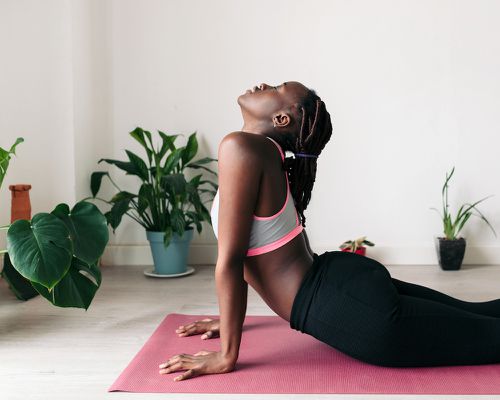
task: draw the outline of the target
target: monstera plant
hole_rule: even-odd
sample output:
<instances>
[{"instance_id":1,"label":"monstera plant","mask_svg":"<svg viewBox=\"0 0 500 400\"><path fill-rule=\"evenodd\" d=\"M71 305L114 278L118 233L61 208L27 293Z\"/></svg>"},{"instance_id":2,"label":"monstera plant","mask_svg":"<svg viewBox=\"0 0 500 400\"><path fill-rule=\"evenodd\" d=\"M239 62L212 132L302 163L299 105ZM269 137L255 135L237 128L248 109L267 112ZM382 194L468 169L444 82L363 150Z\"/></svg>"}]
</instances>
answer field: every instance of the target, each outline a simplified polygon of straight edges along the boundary
<instances>
[{"instance_id":1,"label":"monstera plant","mask_svg":"<svg viewBox=\"0 0 500 400\"><path fill-rule=\"evenodd\" d=\"M7 230L7 249L0 252L8 254L10 262L16 271L30 282L34 289L53 304L60 307L74 307L87 309L101 283L101 273L98 266L98 262L108 241L108 231L106 218L93 203L80 200L71 210L67 204L59 203L51 213L42 212L35 214L30 220L18 219L9 225L1 226L0 229ZM14 147L23 140L19 137L9 153L0 147L0 183L2 182L7 170L10 154L14 154ZM9 284L15 293L16 283L10 279Z\"/></svg>"}]
</instances>

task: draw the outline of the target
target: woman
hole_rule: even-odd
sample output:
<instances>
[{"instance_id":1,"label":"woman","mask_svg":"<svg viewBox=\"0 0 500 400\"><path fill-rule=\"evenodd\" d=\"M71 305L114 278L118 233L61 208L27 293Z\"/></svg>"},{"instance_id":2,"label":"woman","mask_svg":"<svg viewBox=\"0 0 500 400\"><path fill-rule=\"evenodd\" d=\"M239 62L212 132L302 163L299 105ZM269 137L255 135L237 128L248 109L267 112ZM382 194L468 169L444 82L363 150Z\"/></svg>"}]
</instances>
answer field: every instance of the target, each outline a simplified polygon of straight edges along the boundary
<instances>
[{"instance_id":1,"label":"woman","mask_svg":"<svg viewBox=\"0 0 500 400\"><path fill-rule=\"evenodd\" d=\"M203 333L202 338L221 336L221 350L217 352L202 351L193 355L183 354L174 356L160 366L160 373L188 370L174 380L186 379L200 374L223 373L233 370L237 360L246 308L248 283L254 288L275 313L290 323L292 328L308 334L359 360L377 365L399 367L500 363L500 299L476 303L463 301L426 287L392 278L386 268L374 259L349 252L331 251L318 255L311 250L306 234L304 213L310 200L316 172L317 158L332 135L331 120L324 103L314 92L298 82L286 82L276 87L261 83L238 98L244 122L242 130L225 135L219 146L219 190L212 206L212 219L214 231L218 237L218 256L215 273L221 320L207 319L179 327L176 332L181 336ZM292 151L296 157L285 159L283 151Z\"/></svg>"}]
</instances>

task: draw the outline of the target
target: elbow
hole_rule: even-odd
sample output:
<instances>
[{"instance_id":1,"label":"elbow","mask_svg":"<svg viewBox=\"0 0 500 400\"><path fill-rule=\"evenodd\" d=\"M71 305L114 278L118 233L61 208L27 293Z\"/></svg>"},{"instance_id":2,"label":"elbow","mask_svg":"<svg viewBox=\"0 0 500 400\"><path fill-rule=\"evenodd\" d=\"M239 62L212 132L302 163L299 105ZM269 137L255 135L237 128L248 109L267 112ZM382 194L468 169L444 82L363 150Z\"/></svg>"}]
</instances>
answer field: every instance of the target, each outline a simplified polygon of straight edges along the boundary
<instances>
[{"instance_id":1,"label":"elbow","mask_svg":"<svg viewBox=\"0 0 500 400\"><path fill-rule=\"evenodd\" d=\"M234 251L230 252L226 251L223 252L219 251L217 258L216 266L222 266L220 267L229 266L233 266L231 267L239 266L243 267L244 262L246 255L241 251Z\"/></svg>"}]
</instances>

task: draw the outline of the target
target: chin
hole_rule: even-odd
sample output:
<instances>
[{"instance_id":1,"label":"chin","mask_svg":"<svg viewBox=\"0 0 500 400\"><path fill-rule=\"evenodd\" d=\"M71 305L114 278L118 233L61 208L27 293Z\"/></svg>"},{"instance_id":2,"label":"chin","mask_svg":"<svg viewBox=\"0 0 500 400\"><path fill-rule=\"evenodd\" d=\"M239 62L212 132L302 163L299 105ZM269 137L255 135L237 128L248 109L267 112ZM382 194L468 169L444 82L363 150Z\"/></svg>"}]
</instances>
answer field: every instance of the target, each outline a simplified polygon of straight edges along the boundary
<instances>
[{"instance_id":1,"label":"chin","mask_svg":"<svg viewBox=\"0 0 500 400\"><path fill-rule=\"evenodd\" d=\"M248 97L249 93L250 95L251 93L248 89L247 91L239 96L238 97L238 102L239 104L241 100L247 97Z\"/></svg>"}]
</instances>

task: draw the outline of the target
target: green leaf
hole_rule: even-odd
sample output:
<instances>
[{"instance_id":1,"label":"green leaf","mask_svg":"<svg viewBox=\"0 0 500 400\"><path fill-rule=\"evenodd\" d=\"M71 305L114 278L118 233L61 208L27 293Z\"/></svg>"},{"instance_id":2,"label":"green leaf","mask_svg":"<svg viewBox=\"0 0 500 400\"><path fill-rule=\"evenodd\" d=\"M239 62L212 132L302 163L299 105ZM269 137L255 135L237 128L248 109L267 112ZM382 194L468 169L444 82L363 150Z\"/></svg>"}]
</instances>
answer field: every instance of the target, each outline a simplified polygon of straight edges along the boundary
<instances>
[{"instance_id":1,"label":"green leaf","mask_svg":"<svg viewBox=\"0 0 500 400\"><path fill-rule=\"evenodd\" d=\"M10 260L8 253L5 253L3 261L4 261L2 271L0 272L0 276L4 279L11 290L18 299L25 301L39 295L39 294L34 288L31 283L31 281L25 278L15 269Z\"/></svg>"},{"instance_id":2,"label":"green leaf","mask_svg":"<svg viewBox=\"0 0 500 400\"><path fill-rule=\"evenodd\" d=\"M173 209L172 209L170 214L172 230L176 233L180 235L182 235L185 229L185 223L184 218L182 213L179 209L175 208Z\"/></svg>"},{"instance_id":3,"label":"green leaf","mask_svg":"<svg viewBox=\"0 0 500 400\"><path fill-rule=\"evenodd\" d=\"M198 143L196 137L196 131L189 136L187 144L183 152L182 157L182 162L184 165L186 164L193 159L198 151Z\"/></svg>"},{"instance_id":4,"label":"green leaf","mask_svg":"<svg viewBox=\"0 0 500 400\"><path fill-rule=\"evenodd\" d=\"M177 137L181 135L167 135L163 132L162 131L158 131L161 137L162 137L163 143L162 149L163 151L163 146L165 146L172 151L172 152L176 150L175 144L174 143Z\"/></svg>"},{"instance_id":5,"label":"green leaf","mask_svg":"<svg viewBox=\"0 0 500 400\"><path fill-rule=\"evenodd\" d=\"M208 157L204 157L204 158L194 161L187 165L185 166L192 165L201 165L209 163L209 162L218 161L217 159L212 158Z\"/></svg>"},{"instance_id":6,"label":"green leaf","mask_svg":"<svg viewBox=\"0 0 500 400\"><path fill-rule=\"evenodd\" d=\"M148 206L151 213L153 222L159 224L161 221L160 214L160 210L158 209L155 192L153 187L150 183L146 183L141 186L139 193L138 212L141 214L145 212L145 211ZM162 217L168 218L168 211L166 211Z\"/></svg>"},{"instance_id":7,"label":"green leaf","mask_svg":"<svg viewBox=\"0 0 500 400\"><path fill-rule=\"evenodd\" d=\"M32 282L36 282L50 289L56 285L69 270L73 253L73 247L67 227L59 218L49 213L38 213L30 221L22 219L14 221L7 232L7 249L13 265L19 273Z\"/></svg>"},{"instance_id":8,"label":"green leaf","mask_svg":"<svg viewBox=\"0 0 500 400\"><path fill-rule=\"evenodd\" d=\"M137 170L137 169L133 163L118 160L108 159L101 159L97 162L99 163L103 161L107 162L109 164L117 166L117 167L126 172L127 175L138 175Z\"/></svg>"},{"instance_id":9,"label":"green leaf","mask_svg":"<svg viewBox=\"0 0 500 400\"><path fill-rule=\"evenodd\" d=\"M475 203L472 205L470 206L473 208L479 213L482 220L486 222L489 227L491 228L495 235L496 238L496 233L492 226L491 225L481 212L475 207L475 204L479 204L478 203L483 200L479 200L481 201ZM489 197L491 197L490 195Z\"/></svg>"},{"instance_id":10,"label":"green leaf","mask_svg":"<svg viewBox=\"0 0 500 400\"><path fill-rule=\"evenodd\" d=\"M202 169L207 171L215 175L216 176L218 175L217 172L214 171L208 168L201 165L193 164L188 164L190 165L186 165L186 167L196 169Z\"/></svg>"},{"instance_id":11,"label":"green leaf","mask_svg":"<svg viewBox=\"0 0 500 400\"><path fill-rule=\"evenodd\" d=\"M9 155L14 154L15 156L15 149L18 144L24 142L24 140L22 137L18 137L15 142L11 147L9 151L7 151L0 147L0 187L1 187L8 168L10 159L12 157Z\"/></svg>"},{"instance_id":12,"label":"green leaf","mask_svg":"<svg viewBox=\"0 0 500 400\"><path fill-rule=\"evenodd\" d=\"M166 160L163 169L163 175L167 175L178 166L182 156L184 147L180 147L182 148L175 149L171 154L170 153Z\"/></svg>"},{"instance_id":13,"label":"green leaf","mask_svg":"<svg viewBox=\"0 0 500 400\"><path fill-rule=\"evenodd\" d=\"M456 232L457 236L469 218L472 214L473 213L469 212L464 214L462 219L458 226L458 228Z\"/></svg>"},{"instance_id":14,"label":"green leaf","mask_svg":"<svg viewBox=\"0 0 500 400\"><path fill-rule=\"evenodd\" d=\"M149 177L148 168L144 161L138 156L132 152L128 150L125 150L129 158L130 162L134 165L135 171L135 175L139 176L140 179L144 181L148 181Z\"/></svg>"},{"instance_id":15,"label":"green leaf","mask_svg":"<svg viewBox=\"0 0 500 400\"><path fill-rule=\"evenodd\" d=\"M129 205L130 201L130 198L125 198L122 200L118 201L114 203L110 211L110 215L109 215L111 222L111 226L114 232L121 222L123 215L130 209Z\"/></svg>"},{"instance_id":16,"label":"green leaf","mask_svg":"<svg viewBox=\"0 0 500 400\"><path fill-rule=\"evenodd\" d=\"M61 203L51 213L62 220L66 226L73 242L73 255L90 265L96 262L102 254L109 239L107 220L95 205L86 201L79 201L72 209L70 213L67 204Z\"/></svg>"},{"instance_id":17,"label":"green leaf","mask_svg":"<svg viewBox=\"0 0 500 400\"><path fill-rule=\"evenodd\" d=\"M151 141L151 136L150 132L144 131L142 128L138 127L133 130L130 134L133 138L139 142L146 151L148 158L150 164L151 164L152 158L152 151L149 147L144 137L146 133L147 132L149 140Z\"/></svg>"},{"instance_id":18,"label":"green leaf","mask_svg":"<svg viewBox=\"0 0 500 400\"><path fill-rule=\"evenodd\" d=\"M184 174L178 173L180 174L173 174L167 175L162 177L161 183L162 187L169 191L173 195L181 195L185 193L186 189L187 183L185 179Z\"/></svg>"},{"instance_id":19,"label":"green leaf","mask_svg":"<svg viewBox=\"0 0 500 400\"><path fill-rule=\"evenodd\" d=\"M172 228L169 226L167 226L166 230L165 228L164 239L164 246L167 247L169 246L172 236Z\"/></svg>"},{"instance_id":20,"label":"green leaf","mask_svg":"<svg viewBox=\"0 0 500 400\"><path fill-rule=\"evenodd\" d=\"M199 182L201 183L199 184L208 184L212 186L215 190L218 190L218 185L215 183L211 181L207 180L203 180Z\"/></svg>"},{"instance_id":21,"label":"green leaf","mask_svg":"<svg viewBox=\"0 0 500 400\"><path fill-rule=\"evenodd\" d=\"M90 187L91 185L92 198L96 196L100 189L101 184L103 176L108 176L109 179L109 173L104 171L96 171L91 174L91 182Z\"/></svg>"},{"instance_id":22,"label":"green leaf","mask_svg":"<svg viewBox=\"0 0 500 400\"><path fill-rule=\"evenodd\" d=\"M111 203L117 202L122 200L127 199L131 200L138 196L134 194L127 191L121 191L114 195L110 201Z\"/></svg>"},{"instance_id":23,"label":"green leaf","mask_svg":"<svg viewBox=\"0 0 500 400\"><path fill-rule=\"evenodd\" d=\"M24 140L22 137L18 137L15 142L11 147L9 151L9 153L16 155L15 150L16 146L21 143L25 141Z\"/></svg>"},{"instance_id":24,"label":"green leaf","mask_svg":"<svg viewBox=\"0 0 500 400\"><path fill-rule=\"evenodd\" d=\"M68 271L57 285L50 291L45 287L37 283L32 282L33 287L44 297L56 306L63 307L70 307L83 308L87 310L94 297L97 290L100 286L101 282L101 273L96 264L88 265L74 256L71 261L71 265ZM87 273L95 279L96 283L86 275L82 273L82 271Z\"/></svg>"}]
</instances>

